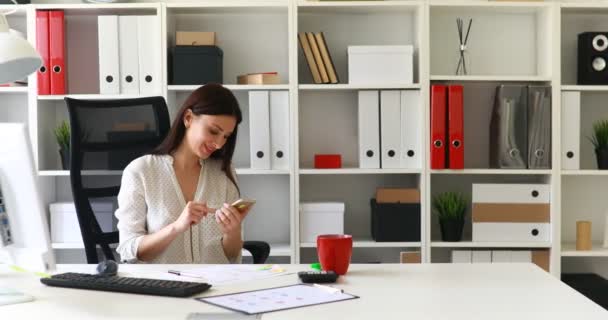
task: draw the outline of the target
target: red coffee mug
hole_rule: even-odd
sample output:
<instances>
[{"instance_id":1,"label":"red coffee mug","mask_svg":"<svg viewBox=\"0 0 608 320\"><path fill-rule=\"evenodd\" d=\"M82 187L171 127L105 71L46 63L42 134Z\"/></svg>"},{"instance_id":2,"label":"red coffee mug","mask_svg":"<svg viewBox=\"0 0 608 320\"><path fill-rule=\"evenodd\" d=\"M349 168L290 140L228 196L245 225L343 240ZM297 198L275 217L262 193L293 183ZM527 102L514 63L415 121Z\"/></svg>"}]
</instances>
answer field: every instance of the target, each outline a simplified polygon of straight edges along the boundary
<instances>
[{"instance_id":1,"label":"red coffee mug","mask_svg":"<svg viewBox=\"0 0 608 320\"><path fill-rule=\"evenodd\" d=\"M351 235L344 235L335 234L331 235L319 235L317 238L317 246L318 256L321 266L324 271L333 271L340 275L346 274L351 260L353 241Z\"/></svg>"}]
</instances>

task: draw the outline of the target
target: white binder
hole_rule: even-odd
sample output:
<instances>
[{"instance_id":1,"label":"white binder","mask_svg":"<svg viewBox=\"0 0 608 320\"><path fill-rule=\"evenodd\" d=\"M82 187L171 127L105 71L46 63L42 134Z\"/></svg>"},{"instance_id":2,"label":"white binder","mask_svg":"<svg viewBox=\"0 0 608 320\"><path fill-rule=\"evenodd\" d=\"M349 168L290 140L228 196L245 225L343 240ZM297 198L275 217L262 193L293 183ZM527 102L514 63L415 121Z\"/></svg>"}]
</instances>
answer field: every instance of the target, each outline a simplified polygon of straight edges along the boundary
<instances>
[{"instance_id":1,"label":"white binder","mask_svg":"<svg viewBox=\"0 0 608 320\"><path fill-rule=\"evenodd\" d=\"M401 149L401 123L400 125L401 118L400 114L401 106L401 95L400 91L395 90L381 91L380 108L381 156L381 168L400 168L400 158L399 154Z\"/></svg>"},{"instance_id":2,"label":"white binder","mask_svg":"<svg viewBox=\"0 0 608 320\"><path fill-rule=\"evenodd\" d=\"M531 263L532 261L532 252L529 250L518 250L516 251L512 251L511 256L511 262L516 263Z\"/></svg>"},{"instance_id":3,"label":"white binder","mask_svg":"<svg viewBox=\"0 0 608 320\"><path fill-rule=\"evenodd\" d=\"M372 168L376 169L380 168L380 137L379 100L379 91L358 91L358 129L359 151L359 168Z\"/></svg>"},{"instance_id":4,"label":"white binder","mask_svg":"<svg viewBox=\"0 0 608 320\"><path fill-rule=\"evenodd\" d=\"M511 252L513 251L507 250L493 250L492 253L492 263L510 263L512 259L511 258Z\"/></svg>"},{"instance_id":5,"label":"white binder","mask_svg":"<svg viewBox=\"0 0 608 320\"><path fill-rule=\"evenodd\" d=\"M271 165L271 169L289 170L289 140L290 136L289 131L289 96L288 91L270 91L270 123Z\"/></svg>"},{"instance_id":6,"label":"white binder","mask_svg":"<svg viewBox=\"0 0 608 320\"><path fill-rule=\"evenodd\" d=\"M470 250L453 250L452 253L452 263L471 263L472 261L472 254Z\"/></svg>"},{"instance_id":7,"label":"white binder","mask_svg":"<svg viewBox=\"0 0 608 320\"><path fill-rule=\"evenodd\" d=\"M562 166L564 170L576 170L580 169L580 101L580 92L576 91L566 91L562 93L562 102L561 107L562 111L561 122L561 133L562 149L561 154Z\"/></svg>"},{"instance_id":8,"label":"white binder","mask_svg":"<svg viewBox=\"0 0 608 320\"><path fill-rule=\"evenodd\" d=\"M99 68L99 76L100 94L120 94L119 55L118 16L114 15L108 16L98 16L98 46Z\"/></svg>"},{"instance_id":9,"label":"white binder","mask_svg":"<svg viewBox=\"0 0 608 320\"><path fill-rule=\"evenodd\" d=\"M550 185L544 184L473 184L472 191L472 202L475 203L550 203Z\"/></svg>"},{"instance_id":10,"label":"white binder","mask_svg":"<svg viewBox=\"0 0 608 320\"><path fill-rule=\"evenodd\" d=\"M119 40L120 80L120 90L121 94L139 94L139 69L138 38L138 16L119 16Z\"/></svg>"},{"instance_id":11,"label":"white binder","mask_svg":"<svg viewBox=\"0 0 608 320\"><path fill-rule=\"evenodd\" d=\"M250 145L251 169L271 169L270 152L270 135L269 112L269 91L250 91L249 94Z\"/></svg>"},{"instance_id":12,"label":"white binder","mask_svg":"<svg viewBox=\"0 0 608 320\"><path fill-rule=\"evenodd\" d=\"M156 16L138 16L138 31L137 36L138 42L139 62L139 93L143 95L161 95L161 61L158 48L161 47L160 39L159 35L161 31L159 22Z\"/></svg>"},{"instance_id":13,"label":"white binder","mask_svg":"<svg viewBox=\"0 0 608 320\"><path fill-rule=\"evenodd\" d=\"M550 242L550 223L514 223L508 222L486 223L474 223L472 225L472 240L475 242Z\"/></svg>"},{"instance_id":14,"label":"white binder","mask_svg":"<svg viewBox=\"0 0 608 320\"><path fill-rule=\"evenodd\" d=\"M472 251L472 263L491 263L492 261L492 256L491 251L485 250L474 250L476 251Z\"/></svg>"},{"instance_id":15,"label":"white binder","mask_svg":"<svg viewBox=\"0 0 608 320\"><path fill-rule=\"evenodd\" d=\"M401 92L401 134L400 167L405 168L422 168L421 155L422 151L421 144L421 126L423 122L422 115L422 107L420 103L420 90L405 90Z\"/></svg>"}]
</instances>

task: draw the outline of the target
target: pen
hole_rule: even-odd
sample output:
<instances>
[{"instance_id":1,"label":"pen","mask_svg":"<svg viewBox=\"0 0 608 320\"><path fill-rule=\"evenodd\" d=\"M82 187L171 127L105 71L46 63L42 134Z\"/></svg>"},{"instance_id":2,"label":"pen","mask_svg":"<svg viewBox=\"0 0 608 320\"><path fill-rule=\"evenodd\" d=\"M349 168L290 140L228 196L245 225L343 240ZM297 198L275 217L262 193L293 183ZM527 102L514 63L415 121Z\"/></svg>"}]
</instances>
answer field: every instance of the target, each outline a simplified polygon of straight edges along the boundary
<instances>
[{"instance_id":1,"label":"pen","mask_svg":"<svg viewBox=\"0 0 608 320\"><path fill-rule=\"evenodd\" d=\"M181 276L197 278L203 278L202 276L195 274L186 273L175 270L168 270L168 273L175 274L173 275Z\"/></svg>"},{"instance_id":2,"label":"pen","mask_svg":"<svg viewBox=\"0 0 608 320\"><path fill-rule=\"evenodd\" d=\"M345 292L341 289L328 286L317 284L316 283L312 285L315 287L324 290L329 293L333 294L337 293L341 293Z\"/></svg>"}]
</instances>

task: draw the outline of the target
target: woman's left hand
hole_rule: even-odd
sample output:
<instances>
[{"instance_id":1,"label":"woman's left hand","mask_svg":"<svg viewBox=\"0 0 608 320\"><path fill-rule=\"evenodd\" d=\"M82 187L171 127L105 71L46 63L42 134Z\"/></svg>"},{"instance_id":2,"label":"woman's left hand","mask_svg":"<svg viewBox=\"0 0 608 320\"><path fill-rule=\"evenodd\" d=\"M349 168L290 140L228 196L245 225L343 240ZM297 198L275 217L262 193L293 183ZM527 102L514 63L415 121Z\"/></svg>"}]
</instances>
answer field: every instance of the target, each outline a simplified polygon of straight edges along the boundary
<instances>
[{"instance_id":1,"label":"woman's left hand","mask_svg":"<svg viewBox=\"0 0 608 320\"><path fill-rule=\"evenodd\" d=\"M240 212L235 208L226 203L221 208L216 210L215 215L215 219L219 226L223 234L232 234L236 232L241 233L241 225L242 221L245 217L248 214L249 210L247 210Z\"/></svg>"}]
</instances>

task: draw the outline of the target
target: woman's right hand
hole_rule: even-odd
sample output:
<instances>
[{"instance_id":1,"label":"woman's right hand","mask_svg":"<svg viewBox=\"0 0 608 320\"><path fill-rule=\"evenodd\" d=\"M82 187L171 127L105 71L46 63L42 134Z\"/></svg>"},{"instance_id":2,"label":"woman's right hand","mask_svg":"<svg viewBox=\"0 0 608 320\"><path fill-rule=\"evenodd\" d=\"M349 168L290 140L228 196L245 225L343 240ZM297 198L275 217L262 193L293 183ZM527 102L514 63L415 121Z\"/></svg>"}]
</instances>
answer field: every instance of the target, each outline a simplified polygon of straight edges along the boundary
<instances>
[{"instance_id":1,"label":"woman's right hand","mask_svg":"<svg viewBox=\"0 0 608 320\"><path fill-rule=\"evenodd\" d=\"M211 209L207 207L206 203L201 202L189 201L178 218L173 224L176 230L180 233L182 233L189 229L191 225L194 225L199 223L201 219L205 217L209 212L214 212L216 209Z\"/></svg>"}]
</instances>

